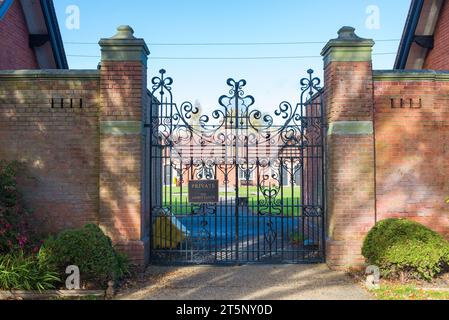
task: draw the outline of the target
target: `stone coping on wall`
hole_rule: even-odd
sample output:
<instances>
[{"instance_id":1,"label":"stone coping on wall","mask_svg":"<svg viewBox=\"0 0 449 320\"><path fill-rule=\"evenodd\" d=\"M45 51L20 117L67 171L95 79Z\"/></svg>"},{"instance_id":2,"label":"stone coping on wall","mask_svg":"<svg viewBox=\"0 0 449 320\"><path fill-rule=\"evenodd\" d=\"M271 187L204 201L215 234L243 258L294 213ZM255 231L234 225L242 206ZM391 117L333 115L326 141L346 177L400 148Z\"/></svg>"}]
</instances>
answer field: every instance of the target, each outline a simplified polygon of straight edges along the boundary
<instances>
[{"instance_id":1,"label":"stone coping on wall","mask_svg":"<svg viewBox=\"0 0 449 320\"><path fill-rule=\"evenodd\" d=\"M100 70L73 70L46 69L42 70L0 70L0 80L7 80L28 79L33 78L56 79L74 79L81 80L100 79Z\"/></svg>"},{"instance_id":2,"label":"stone coping on wall","mask_svg":"<svg viewBox=\"0 0 449 320\"><path fill-rule=\"evenodd\" d=\"M422 70L373 70L373 77L374 81L449 81L449 71Z\"/></svg>"},{"instance_id":3,"label":"stone coping on wall","mask_svg":"<svg viewBox=\"0 0 449 320\"><path fill-rule=\"evenodd\" d=\"M339 121L335 122L329 123L328 134L329 136L336 135L369 135L373 134L374 130L373 121Z\"/></svg>"}]
</instances>

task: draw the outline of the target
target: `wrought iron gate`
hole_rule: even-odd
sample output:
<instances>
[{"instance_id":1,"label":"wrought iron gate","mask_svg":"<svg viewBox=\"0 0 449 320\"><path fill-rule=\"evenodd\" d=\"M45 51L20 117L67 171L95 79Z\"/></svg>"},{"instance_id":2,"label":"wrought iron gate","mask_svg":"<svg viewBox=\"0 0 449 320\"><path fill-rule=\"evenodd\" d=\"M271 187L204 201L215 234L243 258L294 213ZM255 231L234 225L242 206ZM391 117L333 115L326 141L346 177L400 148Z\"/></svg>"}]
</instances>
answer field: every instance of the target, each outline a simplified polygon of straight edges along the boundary
<instances>
[{"instance_id":1,"label":"wrought iron gate","mask_svg":"<svg viewBox=\"0 0 449 320\"><path fill-rule=\"evenodd\" d=\"M297 106L284 101L272 115L253 108L256 100L251 96L246 96L243 90L247 83L243 80L228 79L229 94L219 98L219 108L200 115L198 107L188 101L179 105L174 102L172 91L173 79L165 76L165 70L160 70L160 76L152 79L152 97L147 118L147 144L150 180L149 197L150 219L151 259L153 263L197 263L201 264L224 263L295 263L320 262L324 260L324 223L325 213L324 190L324 121L322 92L319 79L314 77L312 69L308 71L309 77L302 79L300 97Z\"/></svg>"}]
</instances>

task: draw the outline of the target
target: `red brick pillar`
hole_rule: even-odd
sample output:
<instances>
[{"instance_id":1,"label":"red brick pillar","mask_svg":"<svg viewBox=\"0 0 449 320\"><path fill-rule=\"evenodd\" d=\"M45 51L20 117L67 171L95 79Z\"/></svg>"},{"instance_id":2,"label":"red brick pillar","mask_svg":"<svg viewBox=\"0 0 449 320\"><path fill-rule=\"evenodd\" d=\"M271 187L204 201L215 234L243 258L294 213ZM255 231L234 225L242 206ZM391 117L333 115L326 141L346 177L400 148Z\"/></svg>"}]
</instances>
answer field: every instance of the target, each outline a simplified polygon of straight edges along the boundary
<instances>
[{"instance_id":1,"label":"red brick pillar","mask_svg":"<svg viewBox=\"0 0 449 320\"><path fill-rule=\"evenodd\" d=\"M365 262L360 252L365 235L375 223L375 182L373 118L373 93L372 48L374 44L372 40L360 38L354 33L355 29L350 27L344 27L338 32L339 37L328 42L322 53L324 59L325 99L328 125L327 152L327 263L333 268L341 269L360 266Z\"/></svg>"},{"instance_id":2,"label":"red brick pillar","mask_svg":"<svg viewBox=\"0 0 449 320\"><path fill-rule=\"evenodd\" d=\"M132 262L138 265L144 265L148 262L149 240L146 229L142 205L143 183L142 164L143 144L142 128L143 110L147 93L147 58L150 52L143 39L138 39L133 36L134 31L128 26L120 26L115 36L100 41L102 55L101 62L101 75L100 144L100 224L116 245L129 256Z\"/></svg>"}]
</instances>

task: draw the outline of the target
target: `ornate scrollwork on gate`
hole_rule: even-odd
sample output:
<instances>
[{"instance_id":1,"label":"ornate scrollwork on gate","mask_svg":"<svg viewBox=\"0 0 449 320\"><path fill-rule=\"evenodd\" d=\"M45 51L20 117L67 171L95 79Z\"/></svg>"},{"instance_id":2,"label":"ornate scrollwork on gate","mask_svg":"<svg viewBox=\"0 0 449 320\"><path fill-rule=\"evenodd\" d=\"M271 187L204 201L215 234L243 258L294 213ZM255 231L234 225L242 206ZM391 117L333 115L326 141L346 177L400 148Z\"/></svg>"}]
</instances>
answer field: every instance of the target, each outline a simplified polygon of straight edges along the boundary
<instances>
[{"instance_id":1,"label":"ornate scrollwork on gate","mask_svg":"<svg viewBox=\"0 0 449 320\"><path fill-rule=\"evenodd\" d=\"M214 236L210 231L210 217L216 216L220 206L234 206L238 216L240 197L239 188L244 187L249 192L250 185L256 187L257 203L250 203L251 214L263 218L265 242L271 247L280 235L276 227L278 218L297 215L306 218L318 218L323 216L323 203L315 201L317 195L312 195L310 200L304 200L304 188L310 179L308 169L313 179L322 179L317 170L309 166L317 158L322 159L324 151L320 151L323 143L323 120L320 82L319 78L313 76L313 71L308 69L308 77L300 80L301 87L300 102L295 106L284 100L271 115L254 108L255 98L244 91L247 84L245 80L227 79L229 92L218 99L219 106L210 113L201 115L198 107L187 101L178 105L174 101L172 91L173 79L166 76L166 70L160 70L160 74L152 79L151 101L146 126L150 128L152 161L160 167L170 166L177 175L177 183L182 186L189 180L219 180L220 186L226 194L222 204L188 204L190 217L198 217L200 229L199 234L204 241L211 241ZM286 199L284 193L284 185L301 186L301 200Z\"/></svg>"},{"instance_id":2,"label":"ornate scrollwork on gate","mask_svg":"<svg viewBox=\"0 0 449 320\"><path fill-rule=\"evenodd\" d=\"M185 144L231 146L237 144L251 147L258 146L279 144L290 145L299 144L302 140L304 128L314 124L306 122L311 119L305 119L300 111L300 104L294 107L288 102L282 102L274 113L274 117L252 108L255 102L254 96L249 95L245 96L244 88L247 84L245 80L236 81L230 78L227 83L231 88L228 95L224 95L219 98L219 108L215 110L209 115L202 115L199 120L200 127L196 128L189 123L193 116L199 114L199 109L190 102L184 102L179 106L173 102L172 87L173 79L165 76L166 70L160 70L160 76L152 79L152 96L160 95L159 106L162 113L152 119L153 132L158 134L157 138L162 145L184 146ZM319 91L320 79L311 77L313 71L309 70L310 78L301 79L302 90L301 99L311 99L315 93ZM275 126L275 118L284 124L280 126Z\"/></svg>"}]
</instances>

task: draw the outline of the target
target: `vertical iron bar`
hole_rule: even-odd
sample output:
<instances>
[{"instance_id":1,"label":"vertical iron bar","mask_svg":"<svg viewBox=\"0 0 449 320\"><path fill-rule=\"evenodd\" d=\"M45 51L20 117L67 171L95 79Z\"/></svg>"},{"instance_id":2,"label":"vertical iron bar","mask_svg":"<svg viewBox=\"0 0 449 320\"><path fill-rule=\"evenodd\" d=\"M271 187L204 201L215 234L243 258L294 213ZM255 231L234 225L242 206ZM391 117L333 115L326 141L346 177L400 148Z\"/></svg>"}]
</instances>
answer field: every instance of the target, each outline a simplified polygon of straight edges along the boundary
<instances>
[{"instance_id":1,"label":"vertical iron bar","mask_svg":"<svg viewBox=\"0 0 449 320\"><path fill-rule=\"evenodd\" d=\"M154 189L153 181L156 174L153 171L153 137L154 133L153 122L153 99L151 96L150 101L150 116L147 132L147 136L149 136L149 177L148 181L149 185L149 202L148 206L149 214L149 225L150 231L149 229L150 243L150 263L153 262L154 254L153 248L154 246L154 241L153 237L154 235L153 224L154 226L153 217L153 200L155 188ZM53 106L53 100L52 98L52 108Z\"/></svg>"},{"instance_id":2,"label":"vertical iron bar","mask_svg":"<svg viewBox=\"0 0 449 320\"><path fill-rule=\"evenodd\" d=\"M214 220L214 235L215 233L214 242L214 250L215 262L217 261L218 253L217 229L218 225L217 226L218 204L217 202L215 205L214 203L215 208L215 212L213 216ZM214 176L215 180L218 180L218 170L217 163L214 163ZM219 189L218 192L219 194Z\"/></svg>"},{"instance_id":3,"label":"vertical iron bar","mask_svg":"<svg viewBox=\"0 0 449 320\"><path fill-rule=\"evenodd\" d=\"M293 158L292 158L292 162L291 166L292 170L292 178L291 199L291 233L290 238L293 238L290 240L291 242L294 240L295 236L295 222L294 224L296 211L295 203L294 198L295 200L295 183L297 186L298 182L297 180L296 182L297 172L298 168L295 168ZM295 155L291 155L296 160L296 156L297 149L295 146ZM294 254L292 254L292 260L294 260Z\"/></svg>"},{"instance_id":4,"label":"vertical iron bar","mask_svg":"<svg viewBox=\"0 0 449 320\"><path fill-rule=\"evenodd\" d=\"M305 135L304 125L304 121L308 121L307 120L304 115L304 106L303 95L302 93L300 104L300 114L301 120L300 122L301 126L300 130L301 134L300 145L300 153L302 166L301 175L301 215L301 233L300 237L301 241L301 248L303 253L302 256L302 260L306 259L305 258L304 251L304 246L305 232L304 228L305 220L305 204L304 202L305 198L304 196L306 192L305 187L306 186L305 177L308 166L308 162L306 165L305 144L305 140L304 133Z\"/></svg>"},{"instance_id":5,"label":"vertical iron bar","mask_svg":"<svg viewBox=\"0 0 449 320\"><path fill-rule=\"evenodd\" d=\"M194 208L192 203L190 203L190 222L192 235L191 236L192 241L191 246L191 262L194 262L194 250L196 238L197 235L195 234L194 233L195 228L194 223ZM190 173L191 175L190 180L194 180L194 161L193 154L191 155L190 164Z\"/></svg>"},{"instance_id":6,"label":"vertical iron bar","mask_svg":"<svg viewBox=\"0 0 449 320\"><path fill-rule=\"evenodd\" d=\"M281 190L280 188L281 196L280 194L281 200L280 198L281 204L281 213L280 217L281 221L281 258L283 259L284 239L284 225L283 221L284 215L284 168L284 160L281 156L280 162L281 160L281 177L280 184ZM277 236L276 238L276 253L278 249L277 246ZM287 178L288 176L288 171L287 173ZM277 229L277 224L276 226L276 231ZM286 169L285 167L285 171L287 171ZM277 218L276 221L278 220Z\"/></svg>"},{"instance_id":7,"label":"vertical iron bar","mask_svg":"<svg viewBox=\"0 0 449 320\"><path fill-rule=\"evenodd\" d=\"M257 259L259 262L260 258L260 220L261 216L260 207L260 180L260 161L258 157L256 161L257 175L257 213L256 211L257 217Z\"/></svg>"},{"instance_id":8,"label":"vertical iron bar","mask_svg":"<svg viewBox=\"0 0 449 320\"><path fill-rule=\"evenodd\" d=\"M239 153L238 147L239 147L238 139L239 135L239 90L240 82L236 82L235 87L234 95L235 107L235 161L236 165L235 170L235 189L236 191L234 212L235 218L235 233L236 249L235 247L236 255L236 262L240 261L239 260L239 202L239 167L238 163Z\"/></svg>"},{"instance_id":9,"label":"vertical iron bar","mask_svg":"<svg viewBox=\"0 0 449 320\"><path fill-rule=\"evenodd\" d=\"M319 92L319 102L321 126L321 186L321 205L322 209L321 214L321 231L322 233L321 238L321 242L320 246L322 255L321 259L324 262L326 255L326 211L327 207L325 191L326 192L326 146L325 147L327 133L326 131L327 127L325 115L325 106L323 100L322 92Z\"/></svg>"}]
</instances>

